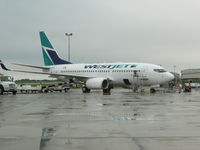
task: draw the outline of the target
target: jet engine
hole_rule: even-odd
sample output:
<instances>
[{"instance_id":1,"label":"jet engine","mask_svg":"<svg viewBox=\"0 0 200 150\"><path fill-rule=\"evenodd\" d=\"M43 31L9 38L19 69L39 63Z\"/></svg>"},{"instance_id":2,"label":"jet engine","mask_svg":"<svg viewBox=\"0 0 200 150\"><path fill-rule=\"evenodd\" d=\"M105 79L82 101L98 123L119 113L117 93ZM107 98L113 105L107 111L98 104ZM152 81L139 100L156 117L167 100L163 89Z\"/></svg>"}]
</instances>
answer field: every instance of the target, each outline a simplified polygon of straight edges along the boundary
<instances>
[{"instance_id":1,"label":"jet engine","mask_svg":"<svg viewBox=\"0 0 200 150\"><path fill-rule=\"evenodd\" d=\"M88 89L106 89L109 85L109 80L105 78L90 78L92 79L88 79L86 82L86 84L85 84Z\"/></svg>"}]
</instances>

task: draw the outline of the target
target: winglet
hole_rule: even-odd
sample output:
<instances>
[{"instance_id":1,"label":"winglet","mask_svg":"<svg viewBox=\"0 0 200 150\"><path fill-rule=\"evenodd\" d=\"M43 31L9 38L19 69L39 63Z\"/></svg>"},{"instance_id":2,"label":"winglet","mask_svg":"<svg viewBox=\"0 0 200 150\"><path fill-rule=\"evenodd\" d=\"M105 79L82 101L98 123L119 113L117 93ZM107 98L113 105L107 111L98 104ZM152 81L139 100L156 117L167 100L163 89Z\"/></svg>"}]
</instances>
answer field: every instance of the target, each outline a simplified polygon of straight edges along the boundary
<instances>
[{"instance_id":1,"label":"winglet","mask_svg":"<svg viewBox=\"0 0 200 150\"><path fill-rule=\"evenodd\" d=\"M8 71L10 71L10 69L6 68L2 61L0 59L0 64L2 69Z\"/></svg>"}]
</instances>

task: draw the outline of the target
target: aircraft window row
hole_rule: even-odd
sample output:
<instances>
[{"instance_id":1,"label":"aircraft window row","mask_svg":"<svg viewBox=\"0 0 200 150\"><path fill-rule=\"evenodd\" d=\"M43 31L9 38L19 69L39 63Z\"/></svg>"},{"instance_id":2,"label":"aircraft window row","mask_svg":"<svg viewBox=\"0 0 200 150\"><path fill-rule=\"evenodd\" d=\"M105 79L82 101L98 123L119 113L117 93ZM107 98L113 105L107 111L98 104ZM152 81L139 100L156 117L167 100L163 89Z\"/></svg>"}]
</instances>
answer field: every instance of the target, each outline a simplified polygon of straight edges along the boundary
<instances>
[{"instance_id":1,"label":"aircraft window row","mask_svg":"<svg viewBox=\"0 0 200 150\"><path fill-rule=\"evenodd\" d=\"M114 70L111 72L133 72L137 70L135 70ZM139 70L136 71L139 72Z\"/></svg>"},{"instance_id":2,"label":"aircraft window row","mask_svg":"<svg viewBox=\"0 0 200 150\"><path fill-rule=\"evenodd\" d=\"M82 72L80 73L85 72L111 72L108 70L67 70L62 72Z\"/></svg>"},{"instance_id":3,"label":"aircraft window row","mask_svg":"<svg viewBox=\"0 0 200 150\"><path fill-rule=\"evenodd\" d=\"M164 69L154 69L155 72L161 73L166 72Z\"/></svg>"},{"instance_id":4,"label":"aircraft window row","mask_svg":"<svg viewBox=\"0 0 200 150\"><path fill-rule=\"evenodd\" d=\"M67 72L72 73L76 72L77 73L90 72L100 72L107 73L111 71L109 70L66 70L61 72ZM135 70L112 70L112 72L133 72L137 70ZM139 70L136 71L139 72Z\"/></svg>"}]
</instances>

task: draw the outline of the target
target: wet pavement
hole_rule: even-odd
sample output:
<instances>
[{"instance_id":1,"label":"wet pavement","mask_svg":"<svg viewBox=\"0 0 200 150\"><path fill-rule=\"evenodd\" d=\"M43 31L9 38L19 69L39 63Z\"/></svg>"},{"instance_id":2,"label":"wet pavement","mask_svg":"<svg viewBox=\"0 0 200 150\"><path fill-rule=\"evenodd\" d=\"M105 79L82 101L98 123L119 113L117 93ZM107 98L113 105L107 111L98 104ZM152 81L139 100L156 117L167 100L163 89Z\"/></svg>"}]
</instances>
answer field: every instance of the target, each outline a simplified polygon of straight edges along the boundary
<instances>
[{"instance_id":1,"label":"wet pavement","mask_svg":"<svg viewBox=\"0 0 200 150\"><path fill-rule=\"evenodd\" d=\"M100 91L87 94L82 94L81 89L73 89L67 93L30 94L4 95L0 97L0 150L88 150L175 150L199 150L200 144L200 90L193 91L191 94L181 93L134 94L130 91L126 89L116 89L112 90L112 95L103 95Z\"/></svg>"}]
</instances>

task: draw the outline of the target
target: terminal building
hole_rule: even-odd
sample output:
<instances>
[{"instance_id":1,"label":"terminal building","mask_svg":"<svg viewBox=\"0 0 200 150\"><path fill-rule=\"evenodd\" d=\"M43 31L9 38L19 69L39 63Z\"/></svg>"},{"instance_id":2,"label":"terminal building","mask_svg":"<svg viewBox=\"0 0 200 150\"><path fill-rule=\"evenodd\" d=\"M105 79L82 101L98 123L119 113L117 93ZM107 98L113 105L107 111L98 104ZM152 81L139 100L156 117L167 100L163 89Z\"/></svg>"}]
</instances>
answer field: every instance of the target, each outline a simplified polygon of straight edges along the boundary
<instances>
[{"instance_id":1,"label":"terminal building","mask_svg":"<svg viewBox=\"0 0 200 150\"><path fill-rule=\"evenodd\" d=\"M184 69L186 70L182 70L181 73L181 77L182 81L190 81L198 83L200 83L200 69Z\"/></svg>"}]
</instances>

